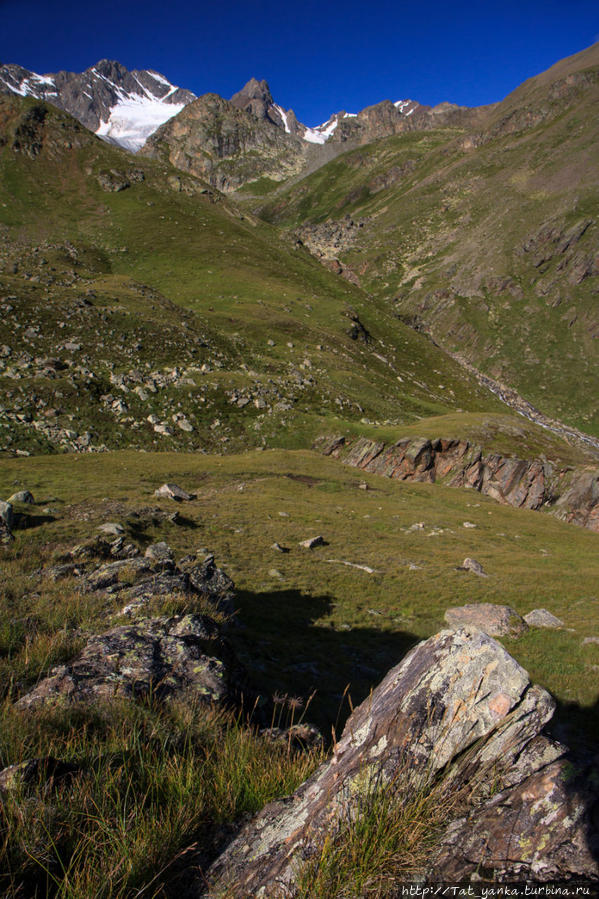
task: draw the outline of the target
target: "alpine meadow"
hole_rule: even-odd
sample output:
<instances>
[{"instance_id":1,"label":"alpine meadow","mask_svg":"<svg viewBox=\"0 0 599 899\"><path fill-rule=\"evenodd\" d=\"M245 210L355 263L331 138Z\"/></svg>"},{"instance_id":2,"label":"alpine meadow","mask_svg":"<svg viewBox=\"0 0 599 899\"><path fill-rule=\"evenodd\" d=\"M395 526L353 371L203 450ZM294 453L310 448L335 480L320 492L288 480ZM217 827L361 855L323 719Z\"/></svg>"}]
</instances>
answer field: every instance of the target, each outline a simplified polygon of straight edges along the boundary
<instances>
[{"instance_id":1,"label":"alpine meadow","mask_svg":"<svg viewBox=\"0 0 599 899\"><path fill-rule=\"evenodd\" d=\"M599 875L599 48L597 43L526 81L500 102L478 108L391 98L309 128L274 99L266 81L253 78L228 100L213 92L198 96L152 69L133 70L106 58L81 73L38 74L11 62L0 67L0 894L11 899L395 899L408 886L483 888L598 890Z\"/></svg>"}]
</instances>

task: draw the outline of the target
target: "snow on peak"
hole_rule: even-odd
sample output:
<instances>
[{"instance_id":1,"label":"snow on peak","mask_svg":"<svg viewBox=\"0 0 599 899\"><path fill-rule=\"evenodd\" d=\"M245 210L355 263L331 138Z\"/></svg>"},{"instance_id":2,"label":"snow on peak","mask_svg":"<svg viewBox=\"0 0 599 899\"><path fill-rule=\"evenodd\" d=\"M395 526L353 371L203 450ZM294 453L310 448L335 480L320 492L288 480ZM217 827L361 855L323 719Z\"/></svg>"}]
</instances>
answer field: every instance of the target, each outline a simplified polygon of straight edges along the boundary
<instances>
[{"instance_id":1,"label":"snow on peak","mask_svg":"<svg viewBox=\"0 0 599 899\"><path fill-rule=\"evenodd\" d=\"M306 128L303 137L307 142L318 144L324 144L334 132L338 126L339 118L337 115L331 117L328 121L314 128Z\"/></svg>"},{"instance_id":2,"label":"snow on peak","mask_svg":"<svg viewBox=\"0 0 599 899\"><path fill-rule=\"evenodd\" d=\"M286 133L291 133L291 129L290 129L288 124L287 113L283 109L283 108L276 104L274 104L274 108L279 114L284 124L284 129Z\"/></svg>"},{"instance_id":3,"label":"snow on peak","mask_svg":"<svg viewBox=\"0 0 599 899\"><path fill-rule=\"evenodd\" d=\"M100 137L115 143L134 152L140 149L151 134L163 124L182 110L186 104L166 103L161 100L137 94L125 94L121 90L118 103L113 107L107 120L101 123L95 133Z\"/></svg>"}]
</instances>

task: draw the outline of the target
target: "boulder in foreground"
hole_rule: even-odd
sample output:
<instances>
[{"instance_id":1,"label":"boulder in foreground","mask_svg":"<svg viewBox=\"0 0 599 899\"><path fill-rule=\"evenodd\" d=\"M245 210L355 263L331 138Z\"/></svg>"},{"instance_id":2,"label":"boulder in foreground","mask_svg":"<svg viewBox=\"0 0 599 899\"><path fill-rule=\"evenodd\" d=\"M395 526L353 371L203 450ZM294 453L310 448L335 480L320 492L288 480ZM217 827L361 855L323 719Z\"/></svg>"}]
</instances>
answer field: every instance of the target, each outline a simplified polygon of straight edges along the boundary
<instances>
[{"instance_id":1,"label":"boulder in foreground","mask_svg":"<svg viewBox=\"0 0 599 899\"><path fill-rule=\"evenodd\" d=\"M392 669L370 697L352 713L332 756L292 797L268 805L253 821L249 822L207 872L208 888L198 886L197 896L288 897L296 896L298 868L307 860L316 857L326 836L334 836L343 822L354 814L361 797L375 786L398 785L398 798L431 782L442 770L446 790L455 792L467 784L479 805L489 800L489 793L517 791L523 806L539 801L543 789L552 790L551 768L565 749L541 733L556 705L545 689L531 685L525 670L494 639L472 626L454 630L445 630L414 648L399 665ZM538 862L543 853L552 856L554 843L544 843L541 829L529 828L520 848L519 872L553 870L551 857ZM577 845L583 839L588 822L583 815L570 821L569 841ZM588 855L579 862L587 876L599 876L597 866ZM441 856L432 875L439 880L446 879ZM539 789L529 794L522 786L536 777ZM569 876L582 873L572 861ZM512 823L515 842L519 820L514 817ZM476 823L468 831L476 835Z\"/></svg>"}]
</instances>

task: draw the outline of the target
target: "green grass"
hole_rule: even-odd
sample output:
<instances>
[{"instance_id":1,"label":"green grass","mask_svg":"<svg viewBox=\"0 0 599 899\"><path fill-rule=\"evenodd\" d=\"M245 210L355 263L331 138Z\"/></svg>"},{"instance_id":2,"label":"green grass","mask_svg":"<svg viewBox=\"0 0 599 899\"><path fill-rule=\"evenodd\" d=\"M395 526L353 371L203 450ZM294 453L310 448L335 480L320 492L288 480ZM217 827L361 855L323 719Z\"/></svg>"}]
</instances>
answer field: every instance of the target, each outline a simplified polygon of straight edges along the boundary
<instances>
[{"instance_id":1,"label":"green grass","mask_svg":"<svg viewBox=\"0 0 599 899\"><path fill-rule=\"evenodd\" d=\"M228 829L272 798L293 791L322 758L316 751L297 755L288 744L276 750L240 718L176 703L167 708L134 704L32 716L14 711L11 704L52 666L75 656L87 637L120 622L118 598L96 599L77 590L77 580L50 582L34 572L56 563L66 549L90 536L106 520L120 521L140 547L166 539L178 558L204 545L236 582L238 624L227 633L254 686L287 721L298 715L319 725L327 738L339 733L348 714L416 642L443 628L446 608L475 601L508 603L521 613L543 606L566 621L563 631L531 631L517 641L505 641L510 652L558 698L561 727L573 722L578 735L593 734L597 727L596 645L582 645L583 636L599 636L597 535L554 520L548 515L505 508L471 491L388 481L307 451L279 451L223 456L126 452L73 456L42 456L2 461L0 496L25 486L35 494L41 524L16 533L16 543L2 551L5 588L0 605L0 665L4 694L0 732L0 767L49 754L82 767L72 781L9 795L3 804L0 845L3 892L16 897L19 883L28 895L74 897L155 895L191 861L205 868L221 847ZM436 833L438 806L423 795L401 807L375 797L318 859L313 896L337 896L344 877L374 897L394 871L406 872ZM156 523L143 509L174 507L152 493L163 481L174 481L198 497L178 507L181 521ZM150 615L199 610L175 597L157 600ZM479 559L490 576L485 580L456 569L467 555ZM327 545L311 551L300 548L299 541L322 533ZM342 563L373 567L373 575ZM283 554L271 548L275 540L290 551Z\"/></svg>"},{"instance_id":2,"label":"green grass","mask_svg":"<svg viewBox=\"0 0 599 899\"><path fill-rule=\"evenodd\" d=\"M0 826L0 888L4 896L27 896L91 899L160 895L165 879L172 879L182 858L194 852L204 865L218 832L245 814L257 812L267 801L293 790L314 769L320 758L317 751L301 753L259 736L242 718L185 703L175 703L164 709L128 704L63 713L21 717L4 704L0 734L0 756L3 762L52 755L80 766L78 773L51 788L42 782L9 792L3 799Z\"/></svg>"},{"instance_id":3,"label":"green grass","mask_svg":"<svg viewBox=\"0 0 599 899\"><path fill-rule=\"evenodd\" d=\"M593 434L599 434L595 393L599 358L597 352L596 273L577 283L572 268L597 254L597 229L592 224L576 244L563 253L550 241L527 253L522 248L544 229L565 230L584 219L596 220L598 205L597 178L590 162L597 139L596 126L587 113L597 102L597 65L585 87L567 88L565 97L547 96L547 83L528 84L498 107L477 135L478 145L466 150L462 133L447 131L403 134L354 149L280 191L259 209L264 217L290 229L350 215L365 222L352 246L333 251L357 275L364 290L408 317L418 317L441 346L460 352L489 375L508 383L545 412ZM510 133L509 116L516 110L521 119L515 133ZM526 115L545 117L527 125Z\"/></svg>"}]
</instances>

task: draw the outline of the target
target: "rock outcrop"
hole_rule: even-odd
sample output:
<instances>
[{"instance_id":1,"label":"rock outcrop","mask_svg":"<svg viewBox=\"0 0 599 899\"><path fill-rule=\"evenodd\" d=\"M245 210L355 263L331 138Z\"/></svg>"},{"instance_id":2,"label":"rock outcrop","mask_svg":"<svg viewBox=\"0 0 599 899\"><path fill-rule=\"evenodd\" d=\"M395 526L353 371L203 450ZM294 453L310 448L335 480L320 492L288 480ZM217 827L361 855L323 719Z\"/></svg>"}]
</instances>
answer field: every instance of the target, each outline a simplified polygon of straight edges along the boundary
<instances>
[{"instance_id":1,"label":"rock outcrop","mask_svg":"<svg viewBox=\"0 0 599 899\"><path fill-rule=\"evenodd\" d=\"M346 451L338 439L326 443L321 450L327 455L333 455L349 465L391 478L429 483L441 482L446 486L471 488L489 496L502 504L533 510L549 505L558 518L599 532L599 473L577 472L571 469L557 470L551 463L537 459L525 460L491 453L485 454L481 448L465 440L440 438L432 440L424 438L406 438L389 445L366 438L360 438Z\"/></svg>"},{"instance_id":2,"label":"rock outcrop","mask_svg":"<svg viewBox=\"0 0 599 899\"><path fill-rule=\"evenodd\" d=\"M92 637L78 658L68 665L56 667L31 691L18 700L16 707L23 710L55 705L109 701L115 698L153 698L159 700L190 694L205 701L223 703L232 699L234 691L230 682L229 669L224 660L231 653L222 640L218 626L208 616L187 615L168 618L146 619L135 624L113 628L104 634Z\"/></svg>"},{"instance_id":3,"label":"rock outcrop","mask_svg":"<svg viewBox=\"0 0 599 899\"><path fill-rule=\"evenodd\" d=\"M599 869L587 842L588 814L579 801L575 815L568 819L568 802L555 813L556 824L543 818L542 809L552 810L555 798L568 793L568 786L558 778L564 748L541 733L554 711L554 701L544 689L531 685L525 671L491 638L473 627L444 631L417 646L385 678L369 698L352 713L330 759L290 798L270 804L252 821L248 823L208 871L208 887L197 894L212 898L224 894L240 897L294 897L298 870L303 862L317 856L325 836L334 836L343 821L354 814L361 797L376 787L394 788L398 802L413 790L430 784L441 772L445 791L456 791L467 783L474 807L470 816L463 858L452 852L457 825L446 833L447 851L440 849L432 874L441 881L469 874L481 858L478 813L487 830L497 834L495 856L491 852L489 872L548 879L557 869L563 877L582 876L599 878ZM496 809L508 805L513 796L514 806L509 813L511 841L518 846L518 860L511 867L495 863L509 835L502 830ZM563 851L566 833L572 847L569 855ZM548 828L552 838L544 841L542 828ZM520 819L525 822L520 840Z\"/></svg>"}]
</instances>

